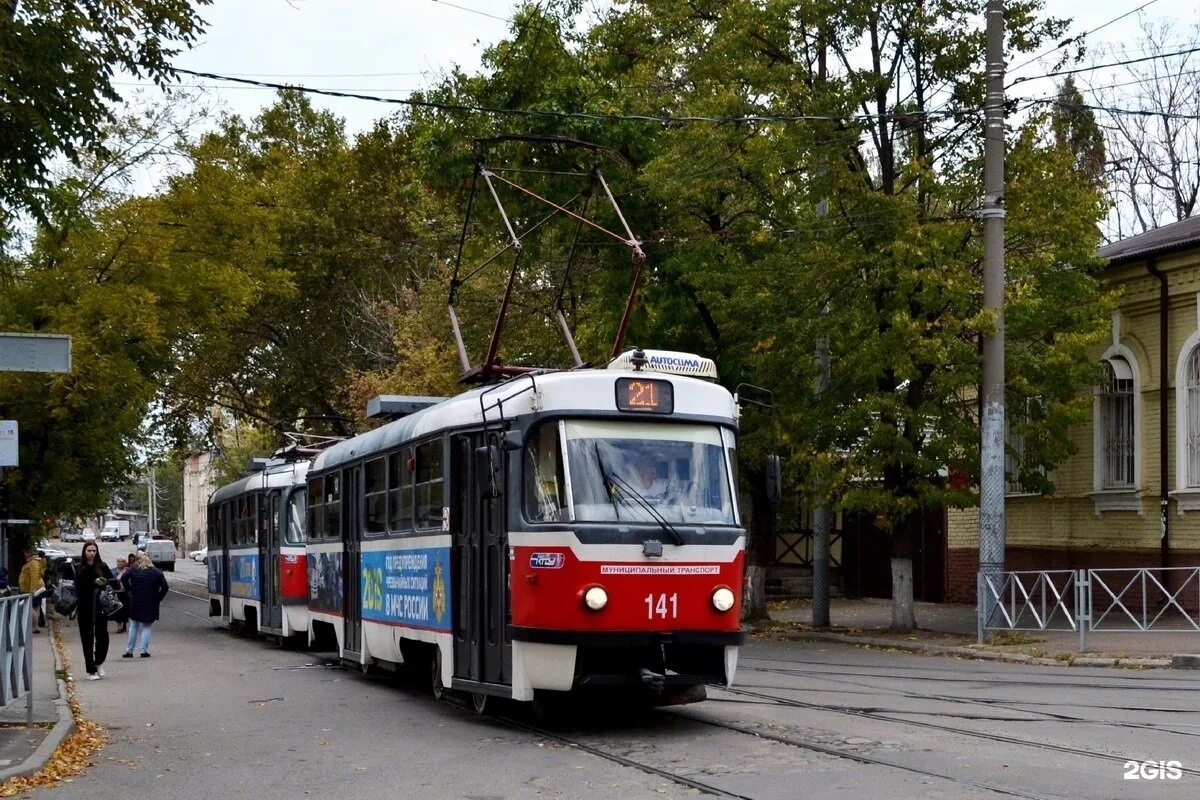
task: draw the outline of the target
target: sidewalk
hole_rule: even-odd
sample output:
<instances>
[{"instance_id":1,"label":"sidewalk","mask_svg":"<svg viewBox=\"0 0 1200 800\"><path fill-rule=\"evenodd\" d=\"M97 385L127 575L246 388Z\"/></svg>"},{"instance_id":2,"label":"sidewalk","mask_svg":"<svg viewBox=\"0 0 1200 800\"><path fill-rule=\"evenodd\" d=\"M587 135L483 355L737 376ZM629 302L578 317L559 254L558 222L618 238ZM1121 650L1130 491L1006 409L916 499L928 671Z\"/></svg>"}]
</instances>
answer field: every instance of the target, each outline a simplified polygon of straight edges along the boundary
<instances>
[{"instance_id":1,"label":"sidewalk","mask_svg":"<svg viewBox=\"0 0 1200 800\"><path fill-rule=\"evenodd\" d=\"M994 634L981 648L977 643L976 611L974 605L916 603L916 618L920 630L910 633L895 633L889 630L891 615L891 600L833 598L830 602L830 630L814 631L811 626L811 600L805 599L773 601L768 604L772 622L759 627L758 634L768 637L812 639L909 650L933 654L1060 665L1095 666L1157 667L1170 666L1177 655L1200 653L1200 632L1123 633L1119 632L1090 633L1087 637L1087 654L1078 653L1078 633L1060 631ZM1188 659L1175 659L1176 666L1187 666Z\"/></svg>"},{"instance_id":2,"label":"sidewalk","mask_svg":"<svg viewBox=\"0 0 1200 800\"><path fill-rule=\"evenodd\" d=\"M50 632L47 628L33 637L33 728L26 728L27 704L24 696L4 708L0 708L0 781L38 771L47 763L57 747L74 729L74 720L65 698L60 696L56 660Z\"/></svg>"}]
</instances>

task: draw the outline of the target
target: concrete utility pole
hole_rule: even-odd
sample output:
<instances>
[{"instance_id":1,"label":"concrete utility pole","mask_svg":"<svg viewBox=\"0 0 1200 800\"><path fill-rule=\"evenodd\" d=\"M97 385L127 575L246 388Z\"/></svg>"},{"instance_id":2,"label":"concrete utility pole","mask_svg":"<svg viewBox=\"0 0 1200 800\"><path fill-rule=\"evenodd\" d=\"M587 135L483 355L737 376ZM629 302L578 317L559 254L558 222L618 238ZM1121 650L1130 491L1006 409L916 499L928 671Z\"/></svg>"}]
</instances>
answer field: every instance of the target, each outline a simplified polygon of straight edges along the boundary
<instances>
[{"instance_id":1,"label":"concrete utility pole","mask_svg":"<svg viewBox=\"0 0 1200 800\"><path fill-rule=\"evenodd\" d=\"M830 624L830 507L823 499L813 512L812 590L811 623L814 628L828 628ZM818 372L814 387L814 396L818 398L829 388L829 338L824 332L818 340L815 351L815 359ZM823 88L827 75L827 50L824 24L822 25L818 53L818 81ZM828 199L822 199L817 207L817 214L822 219L826 217L828 209ZM822 306L821 313L823 318L828 312L828 304Z\"/></svg>"},{"instance_id":2,"label":"concrete utility pole","mask_svg":"<svg viewBox=\"0 0 1200 800\"><path fill-rule=\"evenodd\" d=\"M1005 379L1004 370L1005 348L1003 305L1004 297L1004 168L1005 146L1004 95L1004 35L1003 0L988 0L986 14L985 183L985 192L981 214L984 222L984 257L983 300L985 309L993 312L997 324L994 333L983 337L981 401L982 415L979 553L980 585L989 575L995 583L1005 568ZM992 607L981 590L978 611L982 631Z\"/></svg>"}]
</instances>

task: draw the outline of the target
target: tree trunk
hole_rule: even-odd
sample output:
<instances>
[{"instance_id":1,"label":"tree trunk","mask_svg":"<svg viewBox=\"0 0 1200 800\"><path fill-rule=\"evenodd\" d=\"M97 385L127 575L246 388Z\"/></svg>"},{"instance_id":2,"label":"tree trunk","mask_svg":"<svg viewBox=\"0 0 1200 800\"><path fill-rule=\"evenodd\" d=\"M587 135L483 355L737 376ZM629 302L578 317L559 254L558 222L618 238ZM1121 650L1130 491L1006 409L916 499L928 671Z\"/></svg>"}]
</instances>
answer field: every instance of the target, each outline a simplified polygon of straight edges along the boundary
<instances>
[{"instance_id":1,"label":"tree trunk","mask_svg":"<svg viewBox=\"0 0 1200 800\"><path fill-rule=\"evenodd\" d=\"M742 617L743 621L754 621L769 620L769 615L766 609L765 590L765 565L747 563L743 591L743 598Z\"/></svg>"},{"instance_id":2,"label":"tree trunk","mask_svg":"<svg viewBox=\"0 0 1200 800\"><path fill-rule=\"evenodd\" d=\"M913 575L913 566L912 562L914 527L920 523L920 512L910 514L892 534L892 556L891 563L892 585L892 629L898 631L913 631L917 625L915 615Z\"/></svg>"},{"instance_id":3,"label":"tree trunk","mask_svg":"<svg viewBox=\"0 0 1200 800\"><path fill-rule=\"evenodd\" d=\"M765 596L765 576L767 566L771 563L774 554L775 510L767 496L763 471L746 469L743 473L748 484L751 509L748 533L742 615L743 621L769 620Z\"/></svg>"},{"instance_id":4,"label":"tree trunk","mask_svg":"<svg viewBox=\"0 0 1200 800\"><path fill-rule=\"evenodd\" d=\"M912 561L911 557L891 559L892 589L892 618L891 629L898 631L910 631L915 629L916 625L913 597L913 582Z\"/></svg>"}]
</instances>

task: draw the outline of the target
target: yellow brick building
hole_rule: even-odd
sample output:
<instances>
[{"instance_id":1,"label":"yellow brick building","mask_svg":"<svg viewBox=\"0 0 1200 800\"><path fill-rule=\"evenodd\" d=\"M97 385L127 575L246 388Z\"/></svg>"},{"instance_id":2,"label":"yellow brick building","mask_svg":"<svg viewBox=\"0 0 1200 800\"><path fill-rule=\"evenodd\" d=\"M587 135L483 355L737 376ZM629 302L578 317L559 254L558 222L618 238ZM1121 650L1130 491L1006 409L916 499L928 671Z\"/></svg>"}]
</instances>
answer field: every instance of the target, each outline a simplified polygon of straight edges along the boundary
<instances>
[{"instance_id":1,"label":"yellow brick building","mask_svg":"<svg viewBox=\"0 0 1200 800\"><path fill-rule=\"evenodd\" d=\"M1102 385L1093 389L1094 401L1089 421L1070 434L1078 451L1051 475L1057 489L1053 497L1009 495L1006 508L1007 569L1051 569L1120 566L1195 566L1200 564L1200 217L1195 217L1103 247L1098 254L1109 261L1101 279L1123 291L1119 309L1113 316L1110 341L1096 355L1102 369ZM947 516L946 599L965 602L974 601L978 551L978 509L950 510Z\"/></svg>"}]
</instances>

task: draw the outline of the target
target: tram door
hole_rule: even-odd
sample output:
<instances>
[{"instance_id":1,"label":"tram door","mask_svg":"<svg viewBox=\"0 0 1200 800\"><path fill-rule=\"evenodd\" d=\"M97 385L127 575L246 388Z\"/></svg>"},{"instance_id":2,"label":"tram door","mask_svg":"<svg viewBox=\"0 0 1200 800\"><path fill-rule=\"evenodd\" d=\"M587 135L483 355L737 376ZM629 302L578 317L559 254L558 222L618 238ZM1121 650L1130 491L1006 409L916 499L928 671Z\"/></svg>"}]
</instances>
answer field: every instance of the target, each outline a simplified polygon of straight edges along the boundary
<instances>
[{"instance_id":1,"label":"tram door","mask_svg":"<svg viewBox=\"0 0 1200 800\"><path fill-rule=\"evenodd\" d=\"M511 676L511 646L506 640L508 616L508 567L505 519L504 453L497 434L474 433L452 437L452 447L455 514L458 524L453 526L453 544L457 565L457 583L455 611L455 673L457 677L487 683L508 684Z\"/></svg>"},{"instance_id":2,"label":"tram door","mask_svg":"<svg viewBox=\"0 0 1200 800\"><path fill-rule=\"evenodd\" d=\"M235 504L231 501L223 504L220 513L221 531L220 535L221 549L218 555L220 591L222 595L222 606L225 618L232 619L232 613L230 608L231 596L231 569L233 564L230 549L233 543L233 524L232 520Z\"/></svg>"},{"instance_id":3,"label":"tram door","mask_svg":"<svg viewBox=\"0 0 1200 800\"><path fill-rule=\"evenodd\" d=\"M342 509L344 552L344 579L343 592L344 600L345 650L357 653L361 652L362 615L361 594L361 530L359 514L360 472L356 466L343 471Z\"/></svg>"},{"instance_id":4,"label":"tram door","mask_svg":"<svg viewBox=\"0 0 1200 800\"><path fill-rule=\"evenodd\" d=\"M269 493L266 497L268 518L266 534L260 540L259 549L261 592L261 626L275 630L282 629L282 610L279 598L280 574L280 509L281 493L277 490Z\"/></svg>"}]
</instances>

